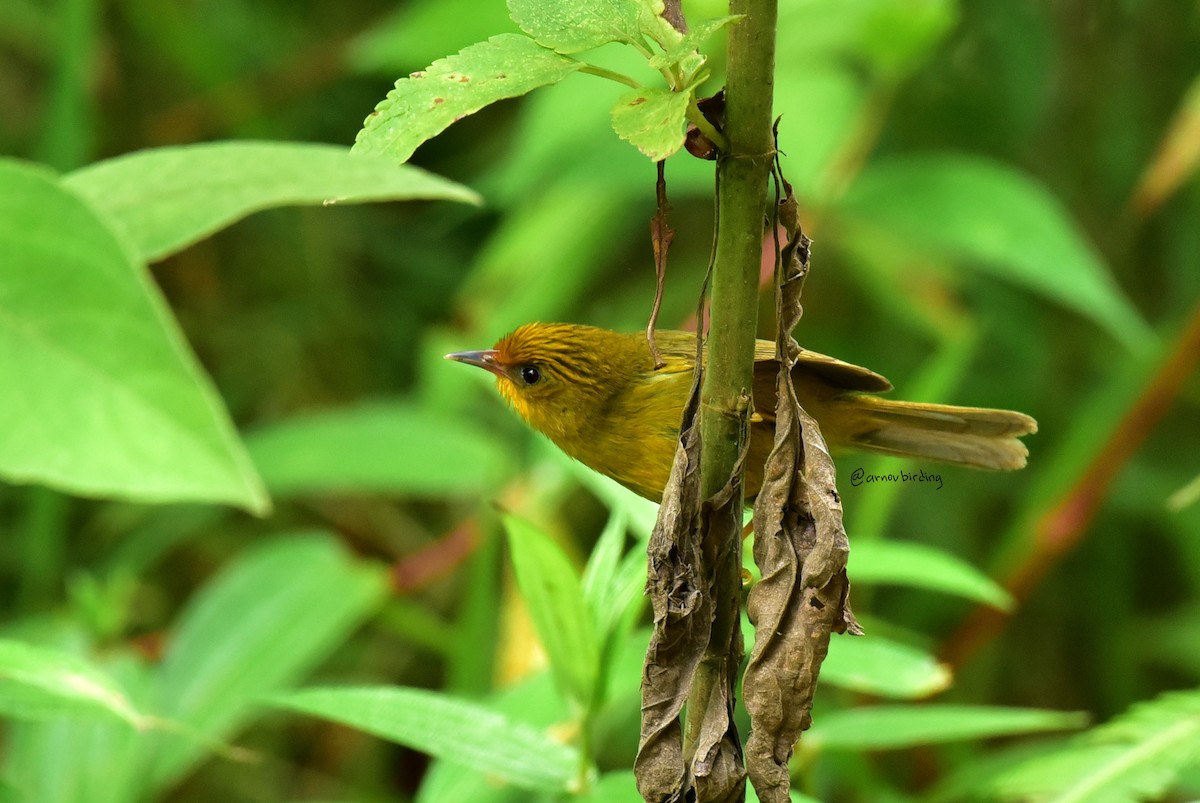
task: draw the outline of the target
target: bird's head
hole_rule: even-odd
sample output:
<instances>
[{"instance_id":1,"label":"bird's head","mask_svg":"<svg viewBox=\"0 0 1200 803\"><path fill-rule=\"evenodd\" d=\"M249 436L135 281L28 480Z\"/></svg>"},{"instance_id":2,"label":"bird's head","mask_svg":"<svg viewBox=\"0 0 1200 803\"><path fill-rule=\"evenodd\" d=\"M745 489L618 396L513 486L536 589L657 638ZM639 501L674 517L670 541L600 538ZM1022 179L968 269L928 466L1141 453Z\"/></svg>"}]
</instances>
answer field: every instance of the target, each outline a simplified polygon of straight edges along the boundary
<instances>
[{"instance_id":1,"label":"bird's head","mask_svg":"<svg viewBox=\"0 0 1200 803\"><path fill-rule=\"evenodd\" d=\"M520 327L500 340L492 349L448 354L445 358L481 367L496 375L499 392L529 424L557 441L583 436L590 422L594 422L612 397L629 379L624 336L607 330L578 325L531 323Z\"/></svg>"}]
</instances>

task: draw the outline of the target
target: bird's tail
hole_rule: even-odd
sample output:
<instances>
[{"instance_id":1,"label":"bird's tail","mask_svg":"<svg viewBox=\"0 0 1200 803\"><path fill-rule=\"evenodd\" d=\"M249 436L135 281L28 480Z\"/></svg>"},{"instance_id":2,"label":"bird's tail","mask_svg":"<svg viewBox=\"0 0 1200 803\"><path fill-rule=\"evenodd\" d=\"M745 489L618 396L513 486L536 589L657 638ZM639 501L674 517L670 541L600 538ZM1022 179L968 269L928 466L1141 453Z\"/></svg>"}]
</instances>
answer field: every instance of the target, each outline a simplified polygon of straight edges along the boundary
<instances>
[{"instance_id":1,"label":"bird's tail","mask_svg":"<svg viewBox=\"0 0 1200 803\"><path fill-rule=\"evenodd\" d=\"M992 470L1013 470L1025 467L1028 450L1017 438L1037 431L1036 420L1026 415L1013 411L887 400L875 396L855 394L853 404L856 409L854 418L859 424L850 441L857 448L882 453L923 458Z\"/></svg>"}]
</instances>

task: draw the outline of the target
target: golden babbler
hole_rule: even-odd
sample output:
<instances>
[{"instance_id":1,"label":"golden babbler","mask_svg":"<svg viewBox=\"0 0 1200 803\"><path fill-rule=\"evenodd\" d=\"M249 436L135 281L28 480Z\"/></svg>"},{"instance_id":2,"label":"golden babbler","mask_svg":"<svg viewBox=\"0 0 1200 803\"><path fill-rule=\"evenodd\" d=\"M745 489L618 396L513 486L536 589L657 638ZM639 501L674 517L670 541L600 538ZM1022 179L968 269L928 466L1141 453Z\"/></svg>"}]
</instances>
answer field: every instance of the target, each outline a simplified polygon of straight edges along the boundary
<instances>
[{"instance_id":1,"label":"golden babbler","mask_svg":"<svg viewBox=\"0 0 1200 803\"><path fill-rule=\"evenodd\" d=\"M449 354L446 358L478 366L496 374L499 391L529 424L545 434L567 454L652 501L660 501L672 464L682 413L690 391L696 344L693 332L657 331L656 341L665 365L656 369L643 333L620 333L583 325L530 323L501 339L493 349ZM871 394L891 390L891 383L877 372L803 349L792 372L799 403L818 423L829 446L916 457L994 470L1010 470L1024 467L1028 450L1017 438L1036 431L1036 422L1029 416L1013 411L886 400ZM750 447L746 465L746 498L755 497L761 485L763 466L773 443L777 364L774 341L756 341Z\"/></svg>"}]
</instances>

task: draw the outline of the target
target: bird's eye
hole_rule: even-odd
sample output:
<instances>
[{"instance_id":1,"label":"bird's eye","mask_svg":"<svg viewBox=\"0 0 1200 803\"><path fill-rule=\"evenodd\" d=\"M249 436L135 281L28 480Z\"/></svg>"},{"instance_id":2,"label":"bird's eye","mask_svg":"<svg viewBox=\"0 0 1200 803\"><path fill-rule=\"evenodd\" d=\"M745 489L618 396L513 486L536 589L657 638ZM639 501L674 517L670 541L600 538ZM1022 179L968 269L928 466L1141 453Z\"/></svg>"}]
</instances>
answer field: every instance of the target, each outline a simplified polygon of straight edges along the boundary
<instances>
[{"instance_id":1,"label":"bird's eye","mask_svg":"<svg viewBox=\"0 0 1200 803\"><path fill-rule=\"evenodd\" d=\"M521 378L526 385L533 385L537 383L541 380L542 376L540 369L533 365L525 365L520 368L520 374Z\"/></svg>"}]
</instances>

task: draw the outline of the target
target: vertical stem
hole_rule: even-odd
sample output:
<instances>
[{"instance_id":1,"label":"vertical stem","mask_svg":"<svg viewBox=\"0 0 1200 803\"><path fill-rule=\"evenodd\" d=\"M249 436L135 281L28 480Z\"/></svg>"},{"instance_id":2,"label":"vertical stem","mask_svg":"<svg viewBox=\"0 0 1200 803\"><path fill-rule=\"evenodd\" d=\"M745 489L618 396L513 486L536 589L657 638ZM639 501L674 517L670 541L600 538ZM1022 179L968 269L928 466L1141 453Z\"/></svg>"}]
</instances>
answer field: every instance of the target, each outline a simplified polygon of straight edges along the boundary
<instances>
[{"instance_id":1,"label":"vertical stem","mask_svg":"<svg viewBox=\"0 0 1200 803\"><path fill-rule=\"evenodd\" d=\"M730 0L730 13L746 15L729 30L725 132L731 150L718 161L719 184L718 197L720 227L717 240L711 299L711 316L707 368L702 389L701 425L703 494L707 499L722 487L736 460L745 412L738 403L751 386L756 330L757 296L767 183L773 147L771 123L776 16L776 0Z\"/></svg>"},{"instance_id":2,"label":"vertical stem","mask_svg":"<svg viewBox=\"0 0 1200 803\"><path fill-rule=\"evenodd\" d=\"M701 481L703 498L710 498L722 488L732 472L739 453L749 411L746 402L751 393L757 318L757 297L767 184L774 146L771 127L777 0L730 0L730 13L745 15L729 32L724 133L730 145L717 164L719 221L712 286L707 368L701 391ZM692 757L703 718L714 689L734 676L740 657L740 639L733 639L739 624L741 549L737 531L716 553L721 556L712 583L716 609L708 650L696 673L689 703L684 755ZM741 499L737 499L734 508L741 511Z\"/></svg>"}]
</instances>

